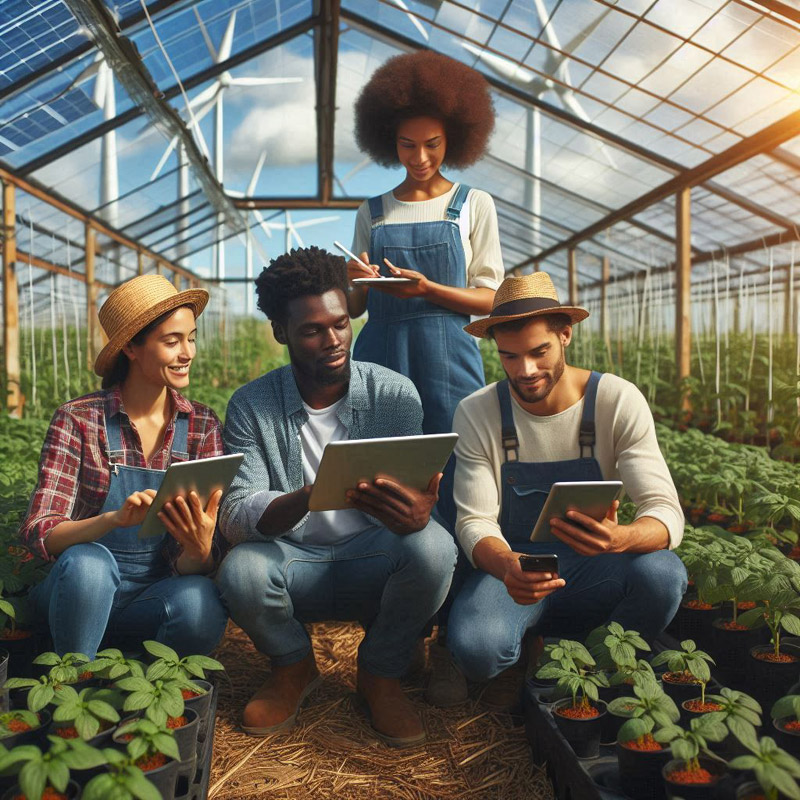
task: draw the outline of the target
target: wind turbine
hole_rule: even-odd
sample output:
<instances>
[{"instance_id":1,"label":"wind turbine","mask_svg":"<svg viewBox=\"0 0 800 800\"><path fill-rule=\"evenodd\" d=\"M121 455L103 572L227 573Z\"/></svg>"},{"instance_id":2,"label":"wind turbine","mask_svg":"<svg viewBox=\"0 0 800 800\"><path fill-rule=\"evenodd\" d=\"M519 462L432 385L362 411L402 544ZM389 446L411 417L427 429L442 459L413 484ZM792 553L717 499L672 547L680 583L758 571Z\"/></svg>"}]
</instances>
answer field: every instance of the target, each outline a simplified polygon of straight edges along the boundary
<instances>
[{"instance_id":1,"label":"wind turbine","mask_svg":"<svg viewBox=\"0 0 800 800\"><path fill-rule=\"evenodd\" d=\"M203 148L206 149L199 126L201 120L214 109L214 138L213 161L216 179L222 184L224 180L224 153L223 138L224 124L223 101L226 90L232 86L249 87L298 83L304 79L297 77L280 78L260 77L244 77L234 78L227 69L214 78L213 82L190 101L187 109L190 119L188 127L196 132ZM204 41L214 63L219 64L228 60L231 54L236 20L236 10L232 11L218 50L214 45L196 6L194 10ZM217 217L219 223L214 250L214 259L217 278L225 278L225 253L221 217ZM170 155L177 145L177 136L169 144L151 176L151 181L157 177Z\"/></svg>"},{"instance_id":2,"label":"wind turbine","mask_svg":"<svg viewBox=\"0 0 800 800\"><path fill-rule=\"evenodd\" d=\"M597 27L611 9L606 10L589 25L577 34L562 49L553 25L542 0L533 0L544 36L549 44L543 67L546 77L541 77L503 57L488 52L462 41L462 47L481 61L492 71L508 82L539 98L548 92L554 92L566 109L587 123L591 120L574 93L568 62L569 56ZM534 177L525 183L524 206L534 214L533 224L534 246L541 249L541 187L539 179L541 175L541 121L539 108L527 107L526 112L525 170ZM611 167L616 167L612 154L604 144L600 142L600 149L605 159Z\"/></svg>"}]
</instances>

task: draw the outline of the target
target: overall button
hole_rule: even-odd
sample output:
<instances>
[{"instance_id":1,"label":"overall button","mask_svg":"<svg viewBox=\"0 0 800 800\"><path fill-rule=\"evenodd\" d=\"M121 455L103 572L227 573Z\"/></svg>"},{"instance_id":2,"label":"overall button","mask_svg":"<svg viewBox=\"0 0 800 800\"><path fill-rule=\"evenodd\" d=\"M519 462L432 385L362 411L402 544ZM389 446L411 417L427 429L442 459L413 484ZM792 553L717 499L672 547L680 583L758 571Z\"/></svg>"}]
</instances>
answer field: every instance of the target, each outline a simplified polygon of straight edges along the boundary
<instances>
[{"instance_id":1,"label":"overall button","mask_svg":"<svg viewBox=\"0 0 800 800\"><path fill-rule=\"evenodd\" d=\"M508 484L516 484L516 477L512 475L513 476L508 476L507 481Z\"/></svg>"}]
</instances>

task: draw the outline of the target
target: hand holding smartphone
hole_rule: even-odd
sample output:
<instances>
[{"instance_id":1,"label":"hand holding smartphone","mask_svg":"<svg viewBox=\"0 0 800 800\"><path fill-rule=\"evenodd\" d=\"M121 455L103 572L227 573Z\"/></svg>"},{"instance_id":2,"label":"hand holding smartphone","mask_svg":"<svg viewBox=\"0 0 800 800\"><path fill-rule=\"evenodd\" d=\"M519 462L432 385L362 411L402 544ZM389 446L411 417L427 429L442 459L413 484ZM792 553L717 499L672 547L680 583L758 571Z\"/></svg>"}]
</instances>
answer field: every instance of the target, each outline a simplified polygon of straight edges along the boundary
<instances>
[{"instance_id":1,"label":"hand holding smartphone","mask_svg":"<svg viewBox=\"0 0 800 800\"><path fill-rule=\"evenodd\" d=\"M534 572L551 573L554 577L558 572L558 558L557 554L550 554L528 555L524 554L519 556L520 565L523 572Z\"/></svg>"}]
</instances>

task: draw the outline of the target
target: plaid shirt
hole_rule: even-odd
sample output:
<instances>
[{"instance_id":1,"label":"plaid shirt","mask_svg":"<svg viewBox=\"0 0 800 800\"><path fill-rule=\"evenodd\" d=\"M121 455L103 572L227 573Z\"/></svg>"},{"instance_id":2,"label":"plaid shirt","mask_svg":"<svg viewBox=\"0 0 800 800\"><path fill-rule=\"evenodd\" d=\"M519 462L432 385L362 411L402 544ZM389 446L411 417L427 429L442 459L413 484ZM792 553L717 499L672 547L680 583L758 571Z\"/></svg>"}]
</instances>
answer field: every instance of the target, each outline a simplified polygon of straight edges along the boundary
<instances>
[{"instance_id":1,"label":"plaid shirt","mask_svg":"<svg viewBox=\"0 0 800 800\"><path fill-rule=\"evenodd\" d=\"M125 412L119 388L114 386L111 390L96 392L73 400L59 407L53 417L43 445L39 468L39 479L20 529L21 541L35 554L47 560L53 560L44 545L50 532L60 522L90 518L100 513L111 485L104 418L120 414L121 443L125 466L165 470L170 464L175 425L178 413L189 417L187 448L190 460L223 455L220 421L210 408L186 399L177 392L168 388L175 413L168 423L161 446L154 454L149 464L145 461L139 436ZM165 556L173 569L182 548L169 536Z\"/></svg>"}]
</instances>

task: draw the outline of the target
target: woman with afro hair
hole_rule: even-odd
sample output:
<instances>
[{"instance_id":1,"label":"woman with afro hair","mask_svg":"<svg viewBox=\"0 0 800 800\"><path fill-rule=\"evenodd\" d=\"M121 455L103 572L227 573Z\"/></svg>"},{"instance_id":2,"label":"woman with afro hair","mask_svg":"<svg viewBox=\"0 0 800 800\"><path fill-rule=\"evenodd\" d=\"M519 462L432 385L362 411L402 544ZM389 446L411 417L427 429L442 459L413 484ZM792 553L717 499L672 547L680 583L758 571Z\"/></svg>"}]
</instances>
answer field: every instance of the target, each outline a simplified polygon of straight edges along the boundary
<instances>
[{"instance_id":1,"label":"woman with afro hair","mask_svg":"<svg viewBox=\"0 0 800 800\"><path fill-rule=\"evenodd\" d=\"M443 167L464 168L476 162L484 153L495 121L488 83L477 71L442 54L423 51L391 58L372 75L355 104L355 123L358 146L381 166L403 166L407 174L393 190L364 202L358 211L353 247L370 270L351 260L348 265L350 315L356 317L368 310L370 317L355 342L355 359L378 363L410 377L416 386L424 406L424 433L450 432L456 405L485 384L482 362L476 340L463 331L471 315L484 316L491 310L493 296L504 275L495 207L489 194L449 180L440 172ZM441 484L438 511L452 530L455 521L451 464ZM381 276L410 278L413 282L366 286L352 283L354 279Z\"/></svg>"}]
</instances>

